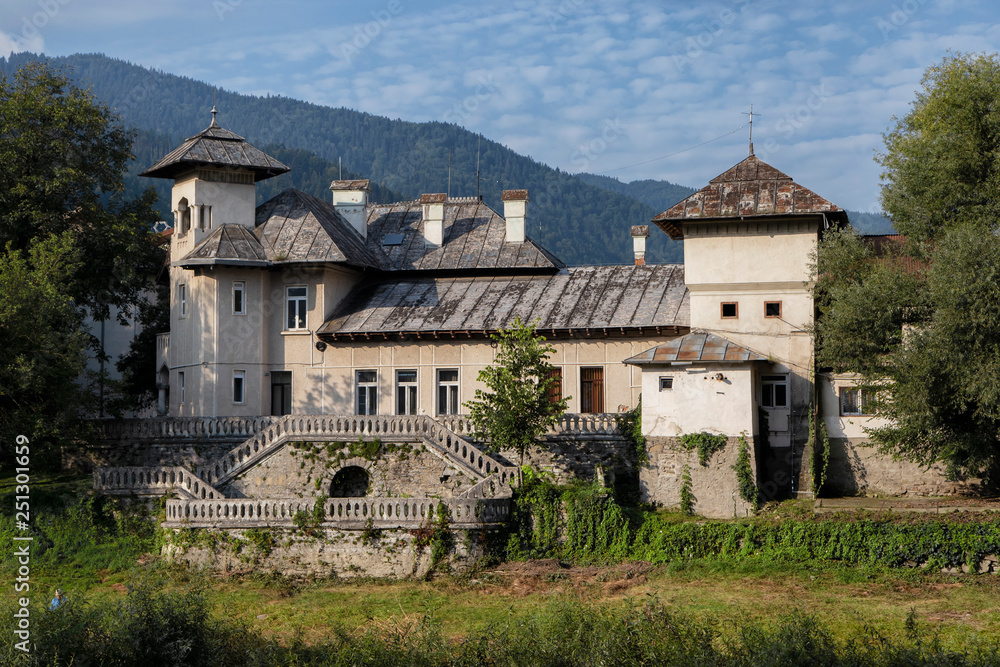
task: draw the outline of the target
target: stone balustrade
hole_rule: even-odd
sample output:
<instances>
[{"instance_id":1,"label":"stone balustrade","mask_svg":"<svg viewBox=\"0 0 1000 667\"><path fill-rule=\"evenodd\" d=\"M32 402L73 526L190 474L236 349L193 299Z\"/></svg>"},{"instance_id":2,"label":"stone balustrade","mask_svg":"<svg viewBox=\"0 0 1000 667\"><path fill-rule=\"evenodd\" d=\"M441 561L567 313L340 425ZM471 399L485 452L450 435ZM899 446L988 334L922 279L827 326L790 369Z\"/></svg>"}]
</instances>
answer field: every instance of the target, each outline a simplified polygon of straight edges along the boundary
<instances>
[{"instance_id":1,"label":"stone balustrade","mask_svg":"<svg viewBox=\"0 0 1000 667\"><path fill-rule=\"evenodd\" d=\"M505 498L493 499L473 499L461 498L439 499L423 498L368 497L362 498L331 498L324 501L325 511L321 526L333 528L357 529L369 525L375 528L419 528L435 520L438 505L443 504L448 508L451 519L449 525L455 528L477 527L486 524L502 523L510 517L510 500ZM165 526L170 527L205 525L222 528L269 526L274 527L293 527L296 514L303 512L313 515L314 502L306 500L232 499L200 500L167 500Z\"/></svg>"},{"instance_id":2,"label":"stone balustrade","mask_svg":"<svg viewBox=\"0 0 1000 667\"><path fill-rule=\"evenodd\" d=\"M579 435L584 434L607 435L618 435L618 421L619 413L605 413L577 414L565 413L548 433L552 435Z\"/></svg>"},{"instance_id":3,"label":"stone balustrade","mask_svg":"<svg viewBox=\"0 0 1000 667\"><path fill-rule=\"evenodd\" d=\"M484 498L507 497L512 495L514 485L518 482L520 470L516 467L508 466L502 466L491 475L460 494L461 498L475 498L480 499Z\"/></svg>"},{"instance_id":4,"label":"stone balustrade","mask_svg":"<svg viewBox=\"0 0 1000 667\"><path fill-rule=\"evenodd\" d=\"M385 440L419 439L444 452L448 458L458 463L477 478L488 477L504 466L453 431L429 416L356 416L288 415L274 420L220 459L198 469L199 475L214 484L221 485L288 441L347 440L378 437Z\"/></svg>"},{"instance_id":5,"label":"stone balustrade","mask_svg":"<svg viewBox=\"0 0 1000 667\"><path fill-rule=\"evenodd\" d=\"M196 475L183 468L163 466L147 467L132 466L122 467L100 468L94 472L94 489L102 493L114 495L133 494L143 496L163 496L177 490L185 492L195 498L206 499L220 499L224 497L221 493Z\"/></svg>"},{"instance_id":6,"label":"stone balustrade","mask_svg":"<svg viewBox=\"0 0 1000 667\"><path fill-rule=\"evenodd\" d=\"M268 416L256 417L185 417L181 418L169 417L142 419L108 420L97 422L101 439L122 441L143 440L200 439L250 437L273 422L275 418Z\"/></svg>"}]
</instances>

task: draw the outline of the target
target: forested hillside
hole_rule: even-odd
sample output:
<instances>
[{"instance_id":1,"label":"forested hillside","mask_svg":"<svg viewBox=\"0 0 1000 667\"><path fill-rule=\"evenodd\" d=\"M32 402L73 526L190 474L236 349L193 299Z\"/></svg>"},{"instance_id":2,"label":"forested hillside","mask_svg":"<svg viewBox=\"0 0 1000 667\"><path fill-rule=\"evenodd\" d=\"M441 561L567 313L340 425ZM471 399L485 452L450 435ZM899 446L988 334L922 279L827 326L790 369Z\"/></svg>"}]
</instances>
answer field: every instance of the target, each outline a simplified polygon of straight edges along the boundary
<instances>
[{"instance_id":1,"label":"forested hillside","mask_svg":"<svg viewBox=\"0 0 1000 667\"><path fill-rule=\"evenodd\" d=\"M528 188L532 198L527 232L569 264L602 264L631 262L632 251L629 227L647 222L660 211L631 197L590 185L573 176L540 163L453 124L405 122L342 108L330 108L282 97L260 97L219 91L216 98L220 123L260 147L277 146L308 151L325 161L311 163L325 173L341 159L345 176L368 178L406 198L447 190L449 149L452 153L451 195L476 194L476 156L481 146L480 191L485 202L501 211L500 194L503 189ZM116 110L130 123L145 131L136 151L138 167L132 172L140 171L184 139L207 127L215 89L207 84L98 55L78 55L49 59L55 65L71 67L71 75ZM681 246L661 234L653 234L647 258L651 262L680 262ZM8 75L36 56L18 53L0 62L0 71ZM315 185L301 188L323 198L330 197L326 187L313 175L300 174L286 181L303 178ZM311 160L304 154L297 157L306 169Z\"/></svg>"}]
</instances>

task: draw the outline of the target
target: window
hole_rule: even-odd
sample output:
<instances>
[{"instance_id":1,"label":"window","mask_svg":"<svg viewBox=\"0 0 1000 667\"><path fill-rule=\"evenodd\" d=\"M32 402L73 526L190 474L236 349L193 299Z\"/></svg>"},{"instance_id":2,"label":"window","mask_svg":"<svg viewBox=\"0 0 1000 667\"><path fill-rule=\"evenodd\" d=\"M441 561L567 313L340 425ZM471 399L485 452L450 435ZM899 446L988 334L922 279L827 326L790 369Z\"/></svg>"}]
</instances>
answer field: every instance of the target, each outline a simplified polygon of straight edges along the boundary
<instances>
[{"instance_id":1,"label":"window","mask_svg":"<svg viewBox=\"0 0 1000 667\"><path fill-rule=\"evenodd\" d=\"M781 318L781 311L782 301L774 301L772 302L765 302L765 318Z\"/></svg>"},{"instance_id":2,"label":"window","mask_svg":"<svg viewBox=\"0 0 1000 667\"><path fill-rule=\"evenodd\" d=\"M458 370L452 369L442 370L437 371L437 385L438 398L437 413L440 415L450 415L459 413L459 388L458 384L459 376Z\"/></svg>"},{"instance_id":3,"label":"window","mask_svg":"<svg viewBox=\"0 0 1000 667\"><path fill-rule=\"evenodd\" d=\"M738 302L725 302L721 304L721 318L726 319L733 319L738 318Z\"/></svg>"},{"instance_id":4,"label":"window","mask_svg":"<svg viewBox=\"0 0 1000 667\"><path fill-rule=\"evenodd\" d=\"M869 406L874 401L874 395L873 390L869 388L847 387L841 387L839 391L840 395L840 414L846 416L863 416L873 414Z\"/></svg>"},{"instance_id":5,"label":"window","mask_svg":"<svg viewBox=\"0 0 1000 667\"><path fill-rule=\"evenodd\" d=\"M767 408L784 408L788 407L788 380L786 375L765 375L761 377L761 406Z\"/></svg>"},{"instance_id":6,"label":"window","mask_svg":"<svg viewBox=\"0 0 1000 667\"><path fill-rule=\"evenodd\" d=\"M233 283L233 313L237 315L245 315L245 283L242 281L237 281Z\"/></svg>"},{"instance_id":7,"label":"window","mask_svg":"<svg viewBox=\"0 0 1000 667\"><path fill-rule=\"evenodd\" d=\"M603 367L594 367L592 368L581 368L581 413L604 413L603 373Z\"/></svg>"},{"instance_id":8,"label":"window","mask_svg":"<svg viewBox=\"0 0 1000 667\"><path fill-rule=\"evenodd\" d=\"M292 371L271 371L271 404L272 402L271 414L277 416L291 414L291 395Z\"/></svg>"},{"instance_id":9,"label":"window","mask_svg":"<svg viewBox=\"0 0 1000 667\"><path fill-rule=\"evenodd\" d=\"M245 371L239 370L233 371L233 403L238 404L245 404Z\"/></svg>"},{"instance_id":10,"label":"window","mask_svg":"<svg viewBox=\"0 0 1000 667\"><path fill-rule=\"evenodd\" d=\"M187 315L186 288L186 284L179 284L177 288L177 298L179 306L179 318L185 318Z\"/></svg>"},{"instance_id":11,"label":"window","mask_svg":"<svg viewBox=\"0 0 1000 667\"><path fill-rule=\"evenodd\" d=\"M659 376L659 390L664 391L671 390L673 385L673 376Z\"/></svg>"},{"instance_id":12,"label":"window","mask_svg":"<svg viewBox=\"0 0 1000 667\"><path fill-rule=\"evenodd\" d=\"M362 415L372 415L377 414L377 371L371 370L366 370L362 371L358 371L356 375L357 380L356 384L357 394L357 414Z\"/></svg>"},{"instance_id":13,"label":"window","mask_svg":"<svg viewBox=\"0 0 1000 667\"><path fill-rule=\"evenodd\" d=\"M307 298L307 287L303 286L287 287L287 313L286 330L305 330L307 327L306 312Z\"/></svg>"},{"instance_id":14,"label":"window","mask_svg":"<svg viewBox=\"0 0 1000 667\"><path fill-rule=\"evenodd\" d=\"M553 379L548 388L547 397L549 402L554 404L562 400L562 375L561 368L557 367L553 367L548 373L546 379Z\"/></svg>"},{"instance_id":15,"label":"window","mask_svg":"<svg viewBox=\"0 0 1000 667\"><path fill-rule=\"evenodd\" d=\"M415 415L417 406L417 370L398 370L396 373L397 398L396 415Z\"/></svg>"},{"instance_id":16,"label":"window","mask_svg":"<svg viewBox=\"0 0 1000 667\"><path fill-rule=\"evenodd\" d=\"M179 399L180 405L185 403L185 372L179 372L178 375Z\"/></svg>"},{"instance_id":17,"label":"window","mask_svg":"<svg viewBox=\"0 0 1000 667\"><path fill-rule=\"evenodd\" d=\"M200 228L203 230L212 230L212 206L200 206Z\"/></svg>"}]
</instances>

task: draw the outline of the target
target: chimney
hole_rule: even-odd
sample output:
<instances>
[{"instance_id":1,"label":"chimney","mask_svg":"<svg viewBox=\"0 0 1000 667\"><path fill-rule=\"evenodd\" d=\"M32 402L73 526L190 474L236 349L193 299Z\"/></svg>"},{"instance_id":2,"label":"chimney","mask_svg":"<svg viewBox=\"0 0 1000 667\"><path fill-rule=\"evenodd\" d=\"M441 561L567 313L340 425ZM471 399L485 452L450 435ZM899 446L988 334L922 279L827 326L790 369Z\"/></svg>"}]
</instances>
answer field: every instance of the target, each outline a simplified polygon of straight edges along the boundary
<instances>
[{"instance_id":1,"label":"chimney","mask_svg":"<svg viewBox=\"0 0 1000 667\"><path fill-rule=\"evenodd\" d=\"M504 207L504 217L506 221L506 236L505 241L509 243L524 243L526 234L526 211L529 198L528 190L503 190L502 199Z\"/></svg>"},{"instance_id":2,"label":"chimney","mask_svg":"<svg viewBox=\"0 0 1000 667\"><path fill-rule=\"evenodd\" d=\"M649 225L637 225L631 227L631 235L633 240L633 244L635 260L635 265L640 266L645 265L646 241L649 236Z\"/></svg>"},{"instance_id":3,"label":"chimney","mask_svg":"<svg viewBox=\"0 0 1000 667\"><path fill-rule=\"evenodd\" d=\"M425 245L429 247L439 247L443 244L444 206L448 196L444 193L422 194L419 201L422 209Z\"/></svg>"},{"instance_id":4,"label":"chimney","mask_svg":"<svg viewBox=\"0 0 1000 667\"><path fill-rule=\"evenodd\" d=\"M362 238L366 238L367 232L367 226L366 222L367 214L368 197L370 190L370 182L367 178L363 180L334 180L329 187L332 192L332 201L337 211L359 234Z\"/></svg>"}]
</instances>

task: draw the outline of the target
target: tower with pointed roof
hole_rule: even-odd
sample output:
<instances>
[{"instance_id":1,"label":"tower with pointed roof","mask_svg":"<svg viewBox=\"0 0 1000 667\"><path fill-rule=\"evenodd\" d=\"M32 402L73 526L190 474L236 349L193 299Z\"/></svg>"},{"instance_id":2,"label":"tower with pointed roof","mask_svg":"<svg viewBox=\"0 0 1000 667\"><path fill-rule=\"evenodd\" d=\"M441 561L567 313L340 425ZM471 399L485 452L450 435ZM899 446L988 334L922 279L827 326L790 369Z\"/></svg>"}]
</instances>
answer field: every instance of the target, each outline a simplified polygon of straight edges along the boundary
<instances>
[{"instance_id":1,"label":"tower with pointed roof","mask_svg":"<svg viewBox=\"0 0 1000 667\"><path fill-rule=\"evenodd\" d=\"M814 259L822 231L848 223L845 211L755 156L751 155L710 181L708 185L655 217L652 222L675 240L684 240L685 282L690 294L690 324L692 336L708 334L742 347L766 362L755 364L753 399L767 417L767 433L759 433L766 445L757 453L764 464L759 478L780 496L809 490L808 467L800 464L810 455L804 449L809 439L809 412L815 404L813 383ZM711 422L712 400L702 400L705 424ZM747 431L756 435L757 418L746 422ZM689 426L699 420L688 415Z\"/></svg>"}]
</instances>

